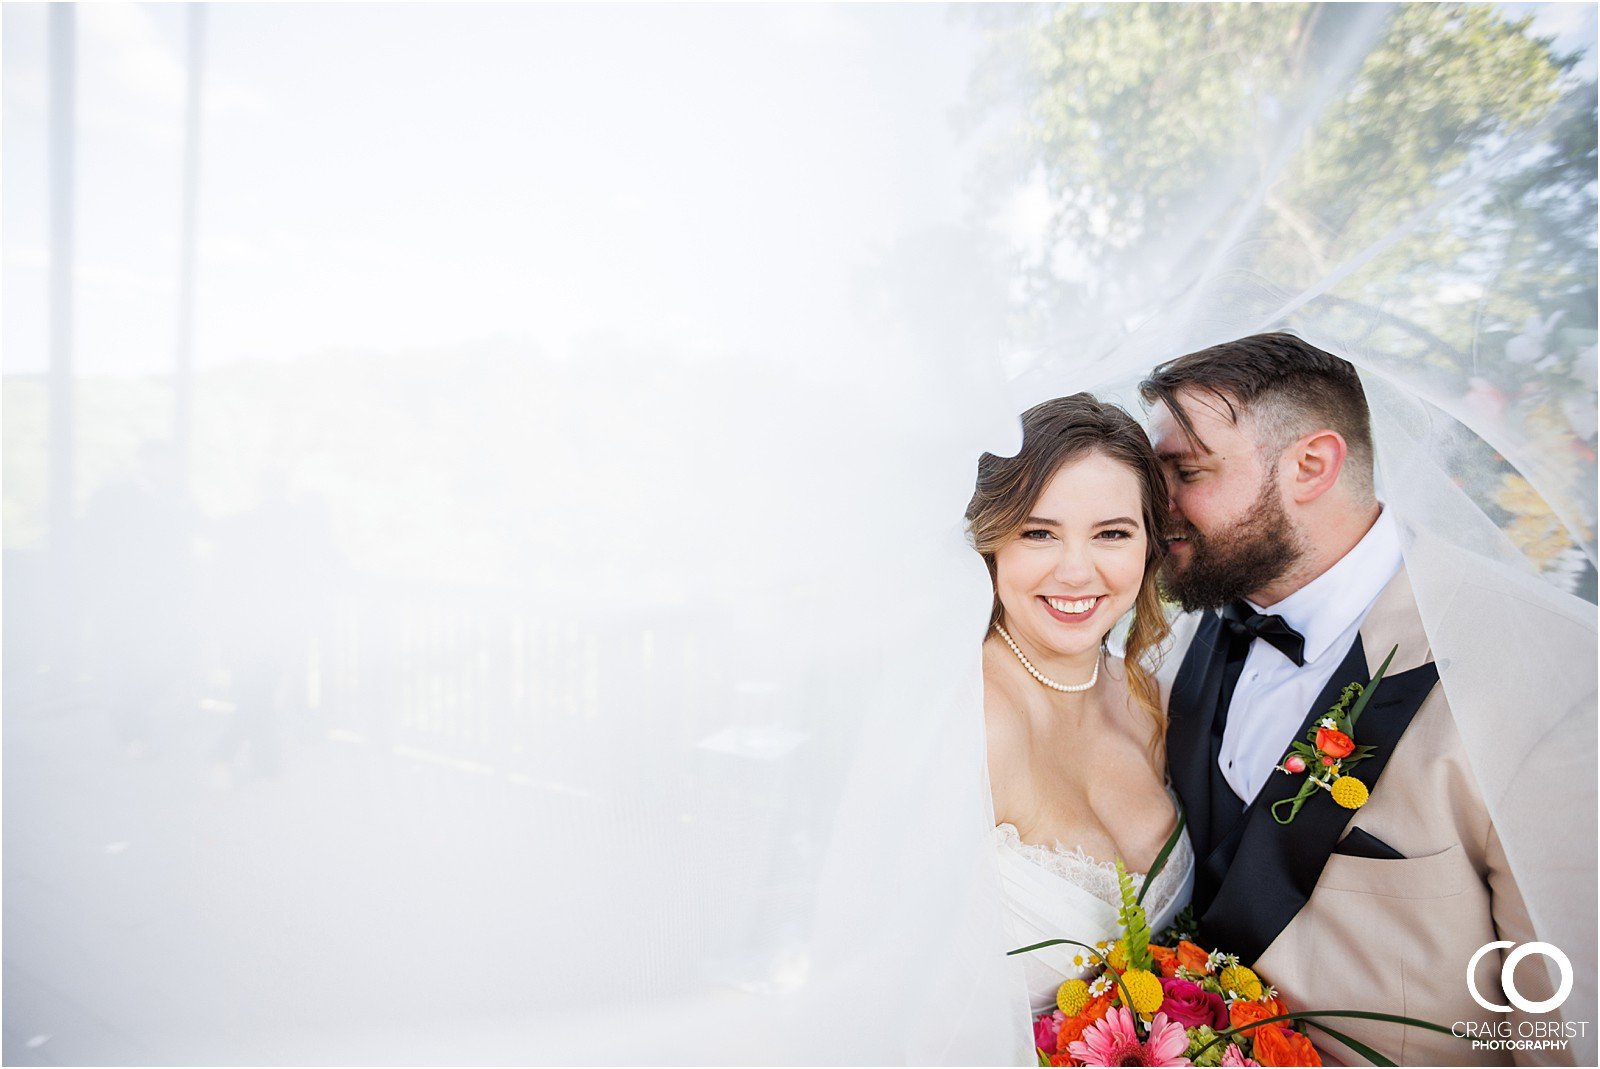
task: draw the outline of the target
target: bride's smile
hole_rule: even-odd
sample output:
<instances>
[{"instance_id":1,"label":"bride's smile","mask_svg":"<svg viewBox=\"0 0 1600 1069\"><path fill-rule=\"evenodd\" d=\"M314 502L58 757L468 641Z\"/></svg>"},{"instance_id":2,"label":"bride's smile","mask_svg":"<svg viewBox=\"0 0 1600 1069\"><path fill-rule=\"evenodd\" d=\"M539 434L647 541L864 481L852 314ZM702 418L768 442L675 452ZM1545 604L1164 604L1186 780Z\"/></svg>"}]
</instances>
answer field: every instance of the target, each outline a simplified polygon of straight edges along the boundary
<instances>
[{"instance_id":1,"label":"bride's smile","mask_svg":"<svg viewBox=\"0 0 1600 1069\"><path fill-rule=\"evenodd\" d=\"M1129 467L1096 450L1062 466L1047 483L1020 530L995 553L996 585L1002 608L1002 622L1026 655L1048 676L1088 679L1106 632L1131 608L1145 571L1147 532L1138 517L1142 514L1140 483Z\"/></svg>"},{"instance_id":2,"label":"bride's smile","mask_svg":"<svg viewBox=\"0 0 1600 1069\"><path fill-rule=\"evenodd\" d=\"M1063 935L1093 940L1115 933L1118 900L1117 860L1141 882L1178 821L1163 769L1164 720L1147 656L1167 634L1154 576L1166 550L1157 536L1168 531L1165 477L1144 433L1126 413L1083 393L1042 403L1023 415L1023 446L1012 459L985 455L967 516L975 547L986 557L994 586L989 632L983 645L985 725L998 854L1013 947ZM1182 838L1145 899L1155 926L1171 919L1186 897L1194 860ZM1022 965L1034 1011L1051 1012L1062 980L1084 971L1065 951L1030 956ZM1106 637L1126 617L1127 638L1112 649Z\"/></svg>"},{"instance_id":3,"label":"bride's smile","mask_svg":"<svg viewBox=\"0 0 1600 1069\"><path fill-rule=\"evenodd\" d=\"M1098 595L1077 599L1041 595L1040 600L1044 601L1048 610L1053 617L1062 621L1074 623L1086 621L1092 616L1095 610L1104 600L1104 595Z\"/></svg>"}]
</instances>

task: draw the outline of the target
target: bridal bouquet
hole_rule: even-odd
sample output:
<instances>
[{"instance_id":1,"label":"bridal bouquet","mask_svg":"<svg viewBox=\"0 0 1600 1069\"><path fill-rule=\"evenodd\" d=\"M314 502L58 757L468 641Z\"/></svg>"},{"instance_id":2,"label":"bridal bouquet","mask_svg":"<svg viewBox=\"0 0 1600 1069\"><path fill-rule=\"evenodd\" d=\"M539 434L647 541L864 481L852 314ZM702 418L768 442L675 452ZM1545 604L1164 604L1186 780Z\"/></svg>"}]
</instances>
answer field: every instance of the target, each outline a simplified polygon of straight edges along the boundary
<instances>
[{"instance_id":1,"label":"bridal bouquet","mask_svg":"<svg viewBox=\"0 0 1600 1069\"><path fill-rule=\"evenodd\" d=\"M1040 1066L1320 1066L1323 1062L1304 1031L1295 1024L1317 1019L1315 1026L1378 1066L1395 1064L1366 1045L1325 1025L1321 1018L1361 1018L1388 1021L1445 1032L1440 1025L1390 1014L1343 1010L1291 1011L1277 993L1233 955L1191 943L1193 924L1182 920L1162 935L1162 943L1153 942L1139 892L1119 859L1116 863L1121 899L1118 921L1121 933L1117 939L1093 945L1067 939L1053 939L1009 952L1016 955L1063 943L1082 948L1074 963L1092 970L1090 980L1072 979L1059 986L1056 1011L1038 1016L1032 1023ZM1148 889L1182 834L1181 820L1143 881Z\"/></svg>"},{"instance_id":2,"label":"bridal bouquet","mask_svg":"<svg viewBox=\"0 0 1600 1069\"><path fill-rule=\"evenodd\" d=\"M1059 988L1057 1011L1037 1017L1033 1026L1041 1066L1106 1066L1136 1064L1159 1066L1318 1066L1322 1064L1308 1037L1291 1026L1288 1009L1273 990L1233 956L1206 950L1184 939L1171 948L1147 943L1143 959L1125 937L1093 948L1106 962L1093 980L1069 980Z\"/></svg>"},{"instance_id":3,"label":"bridal bouquet","mask_svg":"<svg viewBox=\"0 0 1600 1069\"><path fill-rule=\"evenodd\" d=\"M1068 979L1058 990L1056 1011L1035 1018L1034 1033L1040 1066L1149 1066L1318 1066L1322 1064L1308 1037L1291 1026L1291 1015L1275 991L1232 955L1205 949L1186 939L1172 939L1173 947L1152 943L1143 911L1133 893L1133 880L1118 862L1118 875L1123 897L1120 938L1084 948L1078 960L1098 967L1090 980Z\"/></svg>"}]
</instances>

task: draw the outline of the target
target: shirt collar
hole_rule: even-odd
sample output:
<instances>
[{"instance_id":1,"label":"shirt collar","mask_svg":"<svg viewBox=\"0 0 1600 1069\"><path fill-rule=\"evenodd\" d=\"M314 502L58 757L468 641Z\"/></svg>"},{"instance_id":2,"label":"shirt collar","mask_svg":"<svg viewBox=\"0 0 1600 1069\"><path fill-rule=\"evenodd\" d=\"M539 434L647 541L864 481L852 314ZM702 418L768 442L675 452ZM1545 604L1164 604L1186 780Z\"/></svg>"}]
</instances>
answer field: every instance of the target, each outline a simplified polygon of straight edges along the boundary
<instances>
[{"instance_id":1,"label":"shirt collar","mask_svg":"<svg viewBox=\"0 0 1600 1069\"><path fill-rule=\"evenodd\" d=\"M1267 609L1251 604L1256 610L1278 615L1305 637L1304 657L1307 663L1317 660L1353 623L1362 618L1384 588L1398 572L1403 562L1400 534L1388 509L1383 508L1374 524L1358 543L1326 571L1309 583Z\"/></svg>"}]
</instances>

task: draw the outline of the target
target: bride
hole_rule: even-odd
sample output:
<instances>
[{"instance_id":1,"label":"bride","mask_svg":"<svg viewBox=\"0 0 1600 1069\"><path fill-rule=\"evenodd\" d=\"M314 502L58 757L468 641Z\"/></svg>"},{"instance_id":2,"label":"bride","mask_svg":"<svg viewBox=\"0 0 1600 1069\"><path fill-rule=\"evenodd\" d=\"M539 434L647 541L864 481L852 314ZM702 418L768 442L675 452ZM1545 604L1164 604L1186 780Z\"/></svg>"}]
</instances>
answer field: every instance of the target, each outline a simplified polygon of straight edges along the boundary
<instances>
[{"instance_id":1,"label":"bride","mask_svg":"<svg viewBox=\"0 0 1600 1069\"><path fill-rule=\"evenodd\" d=\"M982 456L967 519L971 540L989 567L995 595L983 656L988 763L1008 937L1013 948L1059 937L1094 943L1115 937L1118 899L1114 862L1120 858L1139 886L1176 824L1178 813L1164 777L1164 721L1156 682L1144 661L1168 635L1156 585L1167 499L1164 475L1141 427L1121 409L1081 393L1036 405L1022 416L1023 444L1016 457ZM1056 945L1021 957L1034 1014L1053 1009L1061 981L1087 974L1086 951ZM1168 925L1189 896L1194 858L1185 834L1143 900L1153 932ZM1107 648L1111 630L1132 610L1122 658Z\"/></svg>"}]
</instances>

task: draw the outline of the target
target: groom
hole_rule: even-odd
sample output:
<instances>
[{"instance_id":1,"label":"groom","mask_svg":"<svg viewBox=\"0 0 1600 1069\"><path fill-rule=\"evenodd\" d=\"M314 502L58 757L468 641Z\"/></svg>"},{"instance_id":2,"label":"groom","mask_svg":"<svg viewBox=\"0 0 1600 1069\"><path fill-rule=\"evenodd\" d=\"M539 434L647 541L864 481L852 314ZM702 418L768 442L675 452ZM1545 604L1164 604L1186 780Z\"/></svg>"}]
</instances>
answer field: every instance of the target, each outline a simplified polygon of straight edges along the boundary
<instances>
[{"instance_id":1,"label":"groom","mask_svg":"<svg viewBox=\"0 0 1600 1069\"><path fill-rule=\"evenodd\" d=\"M1200 618L1168 687L1170 777L1183 802L1197 861L1193 906L1203 940L1257 967L1294 1008L1387 1011L1443 1024L1484 1019L1464 980L1473 952L1497 938L1523 943L1536 938L1456 730L1402 564L1400 531L1374 494L1373 445L1366 397L1353 365L1287 334L1266 334L1219 345L1162 364L1141 385L1156 450L1168 472L1172 513L1165 581L1171 597ZM1277 770L1293 742L1304 739L1349 682L1367 683L1394 647L1395 657L1354 732L1356 744L1375 748L1352 772L1371 790L1370 802L1353 813L1319 790L1287 826L1273 819L1271 803L1295 795L1305 777ZM1425 1030L1346 1017L1332 1025L1402 1064L1505 1064L1513 1056ZM1491 951L1478 970L1480 992L1499 996L1500 954ZM1318 1048L1347 1064L1364 1062L1343 1045L1314 1030ZM1532 1057L1571 1059L1569 1052L1535 1052Z\"/></svg>"}]
</instances>

